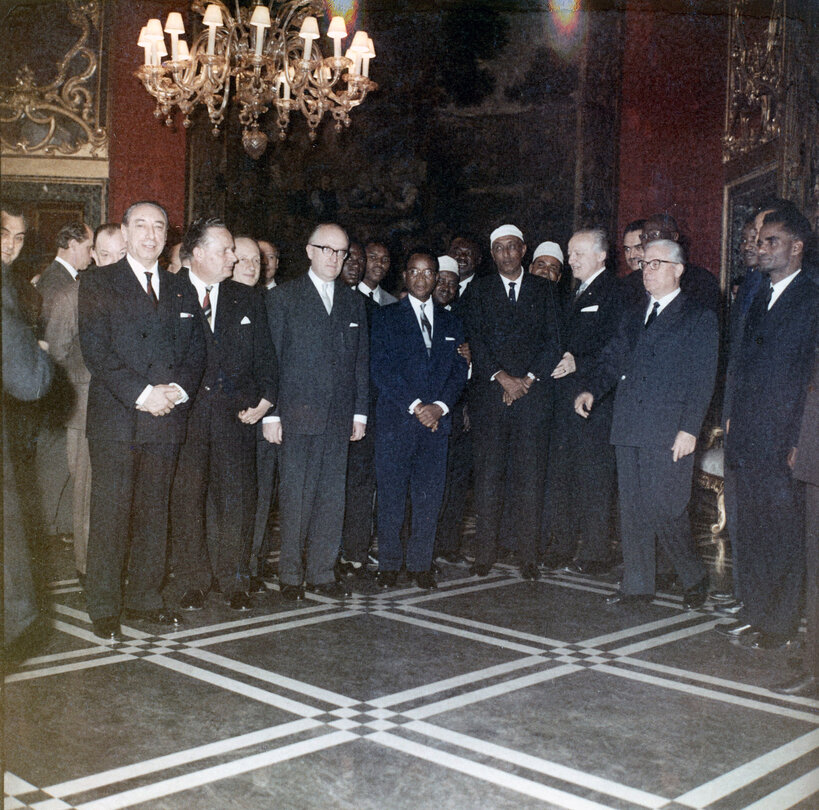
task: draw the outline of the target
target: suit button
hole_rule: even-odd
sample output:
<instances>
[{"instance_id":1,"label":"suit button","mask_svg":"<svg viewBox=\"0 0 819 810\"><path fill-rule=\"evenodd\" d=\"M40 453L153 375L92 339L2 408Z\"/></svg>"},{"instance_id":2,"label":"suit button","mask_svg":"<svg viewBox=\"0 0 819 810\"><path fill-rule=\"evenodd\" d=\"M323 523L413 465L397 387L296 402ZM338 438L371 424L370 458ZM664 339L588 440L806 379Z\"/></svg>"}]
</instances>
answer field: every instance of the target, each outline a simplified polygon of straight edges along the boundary
<instances>
[{"instance_id":1,"label":"suit button","mask_svg":"<svg viewBox=\"0 0 819 810\"><path fill-rule=\"evenodd\" d=\"M142 336L143 339L146 339L147 337L147 333L143 332L141 336Z\"/></svg>"},{"instance_id":2,"label":"suit button","mask_svg":"<svg viewBox=\"0 0 819 810\"><path fill-rule=\"evenodd\" d=\"M756 338L756 341L757 345L763 345L763 338L760 336Z\"/></svg>"},{"instance_id":3,"label":"suit button","mask_svg":"<svg viewBox=\"0 0 819 810\"><path fill-rule=\"evenodd\" d=\"M622 375L620 379L623 380L627 379L626 378L626 375Z\"/></svg>"},{"instance_id":4,"label":"suit button","mask_svg":"<svg viewBox=\"0 0 819 810\"><path fill-rule=\"evenodd\" d=\"M205 385L203 387L206 392L210 392L211 389L210 386Z\"/></svg>"}]
</instances>

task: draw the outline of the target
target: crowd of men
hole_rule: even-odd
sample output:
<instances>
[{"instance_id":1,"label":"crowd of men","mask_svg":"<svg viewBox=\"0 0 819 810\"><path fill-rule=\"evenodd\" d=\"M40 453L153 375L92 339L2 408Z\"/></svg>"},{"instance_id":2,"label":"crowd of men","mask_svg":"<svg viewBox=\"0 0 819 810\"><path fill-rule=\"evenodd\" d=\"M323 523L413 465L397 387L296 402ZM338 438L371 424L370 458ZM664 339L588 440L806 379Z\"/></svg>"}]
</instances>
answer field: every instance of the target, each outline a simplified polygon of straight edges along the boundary
<instances>
[{"instance_id":1,"label":"crowd of men","mask_svg":"<svg viewBox=\"0 0 819 810\"><path fill-rule=\"evenodd\" d=\"M675 219L664 213L628 224L622 237L626 275L613 273L608 236L600 227L578 229L565 247L545 240L529 256L525 235L513 224L500 225L487 238L492 270L480 275L481 245L460 234L441 257L420 246L404 258L398 299L381 287L390 270L390 250L379 241L358 245L339 224L321 223L306 239L307 273L277 285L278 252L272 243L233 234L219 218L197 218L171 252L167 270L160 262L168 234L167 213L155 202L136 202L125 212L121 225L66 225L57 236L57 256L37 281L42 346L66 381L70 405L61 419L45 420L36 430L33 473L19 437L12 439L18 485L36 480L42 518L22 520L27 533L61 534L53 505L69 471L73 489L72 533L76 562L95 636L118 641L122 619L173 628L217 592L231 610L247 611L270 579L271 515L277 500L281 542L277 575L281 599L298 602L308 591L340 599L357 589L394 588L402 571L421 589L434 589L440 566L465 566L480 579L500 560L514 561L525 581L559 569L596 576L611 570L622 551L623 579L606 603L622 606L653 601L656 591L678 582L685 610L701 608L710 594L707 570L695 548L688 515L695 451L714 393L718 367L720 291L713 273L688 262ZM816 690L816 420L817 270L805 257L814 240L808 222L790 202L767 201L742 232L745 272L730 309L730 350L723 415L726 455L725 481L735 589L716 608L737 621L717 629L753 649L790 649L805 610L810 623L806 672L788 688L802 695ZM18 208L2 206L5 341L6 276L25 239L26 219ZM471 481L476 524L473 549L463 545L464 506Z\"/></svg>"}]
</instances>

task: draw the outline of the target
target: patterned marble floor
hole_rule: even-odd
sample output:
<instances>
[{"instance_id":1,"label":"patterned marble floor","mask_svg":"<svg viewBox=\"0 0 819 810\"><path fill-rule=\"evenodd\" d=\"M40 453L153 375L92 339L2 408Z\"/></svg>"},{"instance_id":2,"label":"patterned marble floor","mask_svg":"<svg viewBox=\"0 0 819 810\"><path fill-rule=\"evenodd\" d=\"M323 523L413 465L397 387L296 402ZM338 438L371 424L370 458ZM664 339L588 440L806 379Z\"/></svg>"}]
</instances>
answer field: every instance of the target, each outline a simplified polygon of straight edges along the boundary
<instances>
[{"instance_id":1,"label":"patterned marble floor","mask_svg":"<svg viewBox=\"0 0 819 810\"><path fill-rule=\"evenodd\" d=\"M184 630L155 636L136 624L124 627L127 642L105 646L93 636L77 581L56 581L51 588L50 633L43 648L7 674L5 688L5 808L109 810L136 806L153 810L281 808L572 808L751 808L758 810L819 807L819 700L780 697L767 688L789 675L786 654L753 652L731 644L711 630L721 619L708 607L686 614L679 593L661 594L650 606L606 607L602 598L616 588L615 580L560 573L527 583L510 566L498 566L487 579L469 578L464 568L446 567L436 592L408 588L339 600L312 595L296 605L281 601L274 582L249 614L234 615L212 594L203 612L187 615Z\"/></svg>"}]
</instances>

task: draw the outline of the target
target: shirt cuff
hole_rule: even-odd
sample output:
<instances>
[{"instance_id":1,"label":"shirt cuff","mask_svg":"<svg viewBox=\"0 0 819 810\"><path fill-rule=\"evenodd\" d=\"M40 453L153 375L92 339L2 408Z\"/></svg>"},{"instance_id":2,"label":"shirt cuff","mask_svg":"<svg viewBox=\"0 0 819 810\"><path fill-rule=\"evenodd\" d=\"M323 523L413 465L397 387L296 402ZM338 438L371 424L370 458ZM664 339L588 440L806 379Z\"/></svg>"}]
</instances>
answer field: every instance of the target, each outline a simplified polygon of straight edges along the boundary
<instances>
[{"instance_id":1,"label":"shirt cuff","mask_svg":"<svg viewBox=\"0 0 819 810\"><path fill-rule=\"evenodd\" d=\"M149 384L143 390L137 399L135 403L137 407L141 406L148 397L153 390L153 386Z\"/></svg>"},{"instance_id":2,"label":"shirt cuff","mask_svg":"<svg viewBox=\"0 0 819 810\"><path fill-rule=\"evenodd\" d=\"M365 415L359 414L355 414L354 417L354 421L362 424L365 425L367 424L367 416Z\"/></svg>"},{"instance_id":3,"label":"shirt cuff","mask_svg":"<svg viewBox=\"0 0 819 810\"><path fill-rule=\"evenodd\" d=\"M189 398L185 390L181 386L174 382L171 382L170 385L175 388L180 392L181 396L179 400L178 399L176 404L181 404L187 402Z\"/></svg>"},{"instance_id":4,"label":"shirt cuff","mask_svg":"<svg viewBox=\"0 0 819 810\"><path fill-rule=\"evenodd\" d=\"M502 370L498 370L490 377L490 381L495 381L495 380L497 376L501 371Z\"/></svg>"},{"instance_id":5,"label":"shirt cuff","mask_svg":"<svg viewBox=\"0 0 819 810\"><path fill-rule=\"evenodd\" d=\"M423 401L419 398L416 398L410 405L408 409L409 413L414 415L414 411L415 407Z\"/></svg>"},{"instance_id":6,"label":"shirt cuff","mask_svg":"<svg viewBox=\"0 0 819 810\"><path fill-rule=\"evenodd\" d=\"M528 374L527 372L527 377L531 378L534 381L538 379L536 375L531 372L529 372Z\"/></svg>"},{"instance_id":7,"label":"shirt cuff","mask_svg":"<svg viewBox=\"0 0 819 810\"><path fill-rule=\"evenodd\" d=\"M262 418L262 423L276 423L281 421L280 417L276 415L269 415L271 416L266 416Z\"/></svg>"},{"instance_id":8,"label":"shirt cuff","mask_svg":"<svg viewBox=\"0 0 819 810\"><path fill-rule=\"evenodd\" d=\"M444 415L448 414L450 409L448 407L443 401L434 401L433 405L434 404L438 405L442 410Z\"/></svg>"}]
</instances>

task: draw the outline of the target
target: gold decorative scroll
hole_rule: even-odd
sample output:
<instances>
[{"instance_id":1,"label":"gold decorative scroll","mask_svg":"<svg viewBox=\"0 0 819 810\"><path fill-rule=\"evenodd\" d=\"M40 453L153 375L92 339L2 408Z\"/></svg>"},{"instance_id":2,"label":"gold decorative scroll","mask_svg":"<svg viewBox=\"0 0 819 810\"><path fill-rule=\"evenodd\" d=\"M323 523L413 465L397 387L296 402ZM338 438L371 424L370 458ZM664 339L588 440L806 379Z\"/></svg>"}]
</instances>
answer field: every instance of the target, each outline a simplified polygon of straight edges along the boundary
<instances>
[{"instance_id":1,"label":"gold decorative scroll","mask_svg":"<svg viewBox=\"0 0 819 810\"><path fill-rule=\"evenodd\" d=\"M99 55L92 46L92 38L99 46L101 15L101 0L66 0L58 6L65 9L68 21L80 31L72 47L55 64L56 74L49 82L38 84L34 72L27 63L18 68L12 85L0 84L0 138L5 155L70 155L105 156L109 136L99 120L98 78ZM36 42L31 42L31 53L40 53Z\"/></svg>"}]
</instances>

